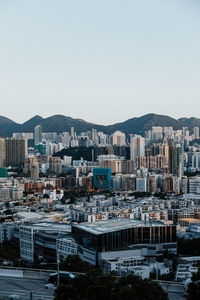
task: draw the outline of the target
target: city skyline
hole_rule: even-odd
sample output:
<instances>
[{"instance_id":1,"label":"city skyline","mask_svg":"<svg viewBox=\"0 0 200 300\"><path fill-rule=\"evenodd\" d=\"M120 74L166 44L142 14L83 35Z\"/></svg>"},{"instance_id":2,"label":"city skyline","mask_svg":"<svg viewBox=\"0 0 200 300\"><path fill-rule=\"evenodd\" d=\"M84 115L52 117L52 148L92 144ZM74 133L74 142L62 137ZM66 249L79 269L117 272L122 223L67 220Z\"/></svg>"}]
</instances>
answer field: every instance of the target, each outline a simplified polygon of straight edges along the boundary
<instances>
[{"instance_id":1,"label":"city skyline","mask_svg":"<svg viewBox=\"0 0 200 300\"><path fill-rule=\"evenodd\" d=\"M139 299L147 300L162 299L197 299L200 294L200 103L199 79L200 75L200 0L103 0L99 1L89 0L32 0L13 1L0 1L0 97L1 101L0 126L0 299L47 299L51 300L72 299Z\"/></svg>"},{"instance_id":2,"label":"city skyline","mask_svg":"<svg viewBox=\"0 0 200 300\"><path fill-rule=\"evenodd\" d=\"M200 42L197 38L200 34L200 6L198 1L176 0L162 1L154 0L150 2L145 0L139 2L126 0L123 4L119 1L103 1L99 4L92 1L77 1L73 3L61 0L57 2L50 0L29 2L22 0L15 2L11 1L1 2L0 7L0 31L2 46L0 50L1 63L0 78L1 89L0 96L3 103L1 110L1 114L21 123L33 115L41 115L45 117L62 112L63 114L101 124L111 124L151 112L178 117L198 116L199 101L200 95L198 84L200 62L199 57ZM26 109L31 106L31 110Z\"/></svg>"}]
</instances>

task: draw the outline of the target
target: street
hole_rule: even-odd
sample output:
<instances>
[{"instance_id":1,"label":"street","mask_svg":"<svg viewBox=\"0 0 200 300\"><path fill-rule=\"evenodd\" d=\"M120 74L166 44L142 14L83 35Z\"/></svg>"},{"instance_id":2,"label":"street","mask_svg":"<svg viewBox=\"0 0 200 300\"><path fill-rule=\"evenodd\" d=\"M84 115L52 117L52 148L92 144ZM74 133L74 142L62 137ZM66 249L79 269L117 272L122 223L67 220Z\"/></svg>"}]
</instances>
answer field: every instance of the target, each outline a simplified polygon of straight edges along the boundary
<instances>
[{"instance_id":1,"label":"street","mask_svg":"<svg viewBox=\"0 0 200 300\"><path fill-rule=\"evenodd\" d=\"M9 296L15 294L19 295L21 297L18 299L23 299L23 300L28 299L34 299L32 300L40 299L44 299L49 300L54 299L54 289L48 289L43 286L47 283L45 280L34 280L30 279L16 278L0 277L0 299L5 299L5 296ZM31 293L29 292L32 292L32 298L31 297Z\"/></svg>"}]
</instances>

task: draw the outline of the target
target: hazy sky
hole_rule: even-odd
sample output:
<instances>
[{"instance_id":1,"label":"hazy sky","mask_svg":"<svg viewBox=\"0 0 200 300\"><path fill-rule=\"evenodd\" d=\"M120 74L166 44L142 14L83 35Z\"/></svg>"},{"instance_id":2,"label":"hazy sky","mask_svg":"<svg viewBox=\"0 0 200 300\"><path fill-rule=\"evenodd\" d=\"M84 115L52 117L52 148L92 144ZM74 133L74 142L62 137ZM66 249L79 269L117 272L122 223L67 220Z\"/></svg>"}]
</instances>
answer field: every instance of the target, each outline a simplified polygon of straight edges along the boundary
<instances>
[{"instance_id":1,"label":"hazy sky","mask_svg":"<svg viewBox=\"0 0 200 300\"><path fill-rule=\"evenodd\" d=\"M46 117L55 114L62 114L77 118L82 118L88 121L104 124L110 124L152 112L163 114L168 114L175 117L190 116L200 117L200 0L72 0L0 0L0 114L21 122L36 114Z\"/></svg>"}]
</instances>

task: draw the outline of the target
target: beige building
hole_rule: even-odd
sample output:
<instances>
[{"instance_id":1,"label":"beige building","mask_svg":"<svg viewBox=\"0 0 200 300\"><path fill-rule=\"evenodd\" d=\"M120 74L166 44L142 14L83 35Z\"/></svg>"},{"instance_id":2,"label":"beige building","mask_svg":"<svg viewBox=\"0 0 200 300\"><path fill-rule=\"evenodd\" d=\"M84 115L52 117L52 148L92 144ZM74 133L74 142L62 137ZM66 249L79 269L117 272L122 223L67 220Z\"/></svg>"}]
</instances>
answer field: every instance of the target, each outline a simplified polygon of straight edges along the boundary
<instances>
[{"instance_id":1,"label":"beige building","mask_svg":"<svg viewBox=\"0 0 200 300\"><path fill-rule=\"evenodd\" d=\"M117 131L113 133L112 138L113 145L116 145L121 146L126 145L126 136L123 132L119 131Z\"/></svg>"},{"instance_id":2,"label":"beige building","mask_svg":"<svg viewBox=\"0 0 200 300\"><path fill-rule=\"evenodd\" d=\"M199 127L194 127L193 129L194 139L199 139Z\"/></svg>"},{"instance_id":3,"label":"beige building","mask_svg":"<svg viewBox=\"0 0 200 300\"><path fill-rule=\"evenodd\" d=\"M169 145L167 143L163 143L161 146L161 147L160 151L161 149L160 154L166 157L167 161L168 164L169 158Z\"/></svg>"},{"instance_id":4,"label":"beige building","mask_svg":"<svg viewBox=\"0 0 200 300\"><path fill-rule=\"evenodd\" d=\"M31 157L29 157L25 159L24 168L24 172L25 174L29 174L31 178L31 180L35 181L39 179L39 164L37 158L38 157L33 156Z\"/></svg>"},{"instance_id":5,"label":"beige building","mask_svg":"<svg viewBox=\"0 0 200 300\"><path fill-rule=\"evenodd\" d=\"M5 140L4 138L0 138L0 168L2 168L6 167L6 153Z\"/></svg>"},{"instance_id":6,"label":"beige building","mask_svg":"<svg viewBox=\"0 0 200 300\"><path fill-rule=\"evenodd\" d=\"M31 166L30 177L32 181L35 181L39 179L39 165L37 162L36 164L32 164Z\"/></svg>"},{"instance_id":7,"label":"beige building","mask_svg":"<svg viewBox=\"0 0 200 300\"><path fill-rule=\"evenodd\" d=\"M97 158L99 159L99 163L101 168L111 168L112 175L113 174L119 174L124 173L125 169L125 159L124 157L120 157L113 155L101 155Z\"/></svg>"},{"instance_id":8,"label":"beige building","mask_svg":"<svg viewBox=\"0 0 200 300\"><path fill-rule=\"evenodd\" d=\"M60 157L51 157L49 160L49 171L52 173L58 174L62 173L62 162Z\"/></svg>"},{"instance_id":9,"label":"beige building","mask_svg":"<svg viewBox=\"0 0 200 300\"><path fill-rule=\"evenodd\" d=\"M130 156L131 160L136 161L137 157L144 157L145 155L145 140L142 136L138 135L135 135L131 137L130 146Z\"/></svg>"},{"instance_id":10,"label":"beige building","mask_svg":"<svg viewBox=\"0 0 200 300\"><path fill-rule=\"evenodd\" d=\"M32 165L38 165L38 161L36 156L30 156L32 157L28 157L25 159L24 166L24 173L26 174L30 174L31 172ZM39 170L39 165L38 168Z\"/></svg>"}]
</instances>

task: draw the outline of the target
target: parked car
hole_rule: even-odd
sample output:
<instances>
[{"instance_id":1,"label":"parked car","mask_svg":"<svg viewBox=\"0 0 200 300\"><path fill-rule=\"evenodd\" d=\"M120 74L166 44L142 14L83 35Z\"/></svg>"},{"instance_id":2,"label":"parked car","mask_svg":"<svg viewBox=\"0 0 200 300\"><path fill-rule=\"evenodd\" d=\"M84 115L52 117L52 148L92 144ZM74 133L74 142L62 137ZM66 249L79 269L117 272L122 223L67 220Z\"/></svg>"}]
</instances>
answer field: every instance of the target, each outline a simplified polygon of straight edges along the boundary
<instances>
[{"instance_id":1,"label":"parked car","mask_svg":"<svg viewBox=\"0 0 200 300\"><path fill-rule=\"evenodd\" d=\"M13 294L9 295L8 299L15 300L19 300L20 298L20 296L16 294Z\"/></svg>"}]
</instances>

